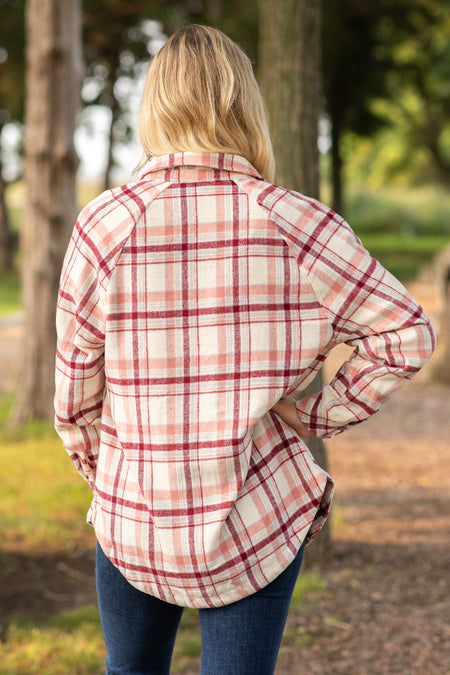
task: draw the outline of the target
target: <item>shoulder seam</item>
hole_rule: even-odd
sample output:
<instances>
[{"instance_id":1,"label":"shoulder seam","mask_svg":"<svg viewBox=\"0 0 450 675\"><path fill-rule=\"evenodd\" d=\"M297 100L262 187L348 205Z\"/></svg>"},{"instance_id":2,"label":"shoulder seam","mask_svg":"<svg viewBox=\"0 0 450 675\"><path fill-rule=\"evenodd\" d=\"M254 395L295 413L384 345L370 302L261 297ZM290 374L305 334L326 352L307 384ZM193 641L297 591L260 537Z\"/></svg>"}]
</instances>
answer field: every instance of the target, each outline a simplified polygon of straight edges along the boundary
<instances>
[{"instance_id":1,"label":"shoulder seam","mask_svg":"<svg viewBox=\"0 0 450 675\"><path fill-rule=\"evenodd\" d=\"M98 263L102 262L101 267L102 274L99 277L99 283L106 290L110 278L126 244L134 229L151 202L158 197L169 183L165 182L152 184L145 193L138 190L132 190L139 184L126 185L110 190L108 200L106 197L108 193L103 193L105 196L105 200L98 204L92 218L92 222L87 234L91 238L89 233L94 229L96 224L105 219L114 211L114 204L119 205L125 209L131 221L125 229L119 241L112 251L105 255L100 255ZM104 211L108 206L112 207L105 213ZM101 195L95 199L100 200ZM95 200L90 204L95 204Z\"/></svg>"}]
</instances>

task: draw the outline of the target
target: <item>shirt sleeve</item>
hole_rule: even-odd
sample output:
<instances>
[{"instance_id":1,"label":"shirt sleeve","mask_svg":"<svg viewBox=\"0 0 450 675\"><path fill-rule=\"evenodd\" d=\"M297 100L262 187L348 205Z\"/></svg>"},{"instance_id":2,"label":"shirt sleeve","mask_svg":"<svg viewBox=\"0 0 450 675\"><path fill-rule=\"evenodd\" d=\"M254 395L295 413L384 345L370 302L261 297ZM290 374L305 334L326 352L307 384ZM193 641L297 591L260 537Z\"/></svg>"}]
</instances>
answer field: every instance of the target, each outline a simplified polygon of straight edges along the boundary
<instances>
[{"instance_id":1,"label":"shirt sleeve","mask_svg":"<svg viewBox=\"0 0 450 675\"><path fill-rule=\"evenodd\" d=\"M98 271L100 267L95 257L95 252L88 235L83 229L83 219L80 215L67 251L62 271L56 315L57 341L56 363L55 428L78 471L89 483L92 489L94 483L100 436L100 429L104 384L104 331L103 290Z\"/></svg>"},{"instance_id":2,"label":"shirt sleeve","mask_svg":"<svg viewBox=\"0 0 450 675\"><path fill-rule=\"evenodd\" d=\"M416 374L432 354L435 344L435 336L429 320L420 306L399 281L368 253L345 221L336 215L334 219L319 229L309 252L305 257L305 263L316 295L327 314L333 330L333 340L335 344L343 342L354 348L352 355L342 366L332 381L319 392L302 399L297 405L299 415L315 436L327 439L368 418L378 410L385 400Z\"/></svg>"}]
</instances>

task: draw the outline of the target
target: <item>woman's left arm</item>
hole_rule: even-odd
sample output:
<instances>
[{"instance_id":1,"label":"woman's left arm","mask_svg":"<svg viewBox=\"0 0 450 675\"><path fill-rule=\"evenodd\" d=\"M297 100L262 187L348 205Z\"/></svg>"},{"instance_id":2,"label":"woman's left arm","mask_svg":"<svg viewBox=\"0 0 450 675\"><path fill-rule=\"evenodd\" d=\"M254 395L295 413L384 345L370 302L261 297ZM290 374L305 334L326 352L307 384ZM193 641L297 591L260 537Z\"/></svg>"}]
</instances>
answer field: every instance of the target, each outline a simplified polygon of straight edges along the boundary
<instances>
[{"instance_id":1,"label":"woman's left arm","mask_svg":"<svg viewBox=\"0 0 450 675\"><path fill-rule=\"evenodd\" d=\"M328 226L319 230L307 261L309 277L322 306L326 311L333 329L335 343L345 343L354 348L351 358L345 362L330 384L325 384L321 392L309 396L297 403L297 411L302 421L315 436L328 438L368 418L378 410L385 400L417 373L432 354L435 344L435 335L429 320L420 306L399 281L370 256L344 220L337 216Z\"/></svg>"}]
</instances>

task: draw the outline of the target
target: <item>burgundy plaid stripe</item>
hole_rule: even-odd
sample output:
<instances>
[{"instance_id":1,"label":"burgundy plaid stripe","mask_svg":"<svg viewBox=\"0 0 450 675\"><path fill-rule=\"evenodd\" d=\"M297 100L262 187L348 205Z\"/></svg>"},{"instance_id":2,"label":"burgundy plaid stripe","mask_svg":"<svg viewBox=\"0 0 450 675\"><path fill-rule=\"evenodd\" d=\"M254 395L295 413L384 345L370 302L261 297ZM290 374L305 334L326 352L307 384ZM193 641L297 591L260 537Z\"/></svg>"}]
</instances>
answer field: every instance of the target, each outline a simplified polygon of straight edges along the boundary
<instances>
[{"instance_id":1,"label":"burgundy plaid stripe","mask_svg":"<svg viewBox=\"0 0 450 675\"><path fill-rule=\"evenodd\" d=\"M332 479L315 463L304 442L270 409L280 397L304 389L333 345L343 341L355 347L354 354L322 392L299 401L298 408L303 420L318 436L329 437L372 415L386 398L420 368L432 352L435 337L426 316L408 292L366 252L347 224L324 205L266 182L239 156L183 153L153 159L147 172L139 181L104 193L82 210L64 261L57 315L56 427L79 472L90 482L94 496L89 516L103 549L133 585L167 601L200 608L230 603L269 583L291 562L304 539L312 540L327 518L333 491Z\"/></svg>"}]
</instances>

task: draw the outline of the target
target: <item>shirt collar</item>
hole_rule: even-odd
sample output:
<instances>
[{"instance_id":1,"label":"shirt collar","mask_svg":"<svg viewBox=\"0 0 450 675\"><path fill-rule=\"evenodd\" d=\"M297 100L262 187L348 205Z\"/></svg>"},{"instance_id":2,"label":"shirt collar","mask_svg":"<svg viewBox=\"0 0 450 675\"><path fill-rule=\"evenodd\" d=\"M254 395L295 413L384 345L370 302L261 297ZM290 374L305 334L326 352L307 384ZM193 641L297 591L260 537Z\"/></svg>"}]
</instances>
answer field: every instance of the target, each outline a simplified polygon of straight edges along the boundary
<instances>
[{"instance_id":1,"label":"shirt collar","mask_svg":"<svg viewBox=\"0 0 450 675\"><path fill-rule=\"evenodd\" d=\"M165 180L172 179L196 178L198 180L216 180L222 172L231 172L250 175L262 180L261 176L245 157L236 154L216 153L179 152L162 156L156 156L152 158L143 173L141 178L156 178L156 174ZM170 172L170 179L167 173Z\"/></svg>"}]
</instances>

